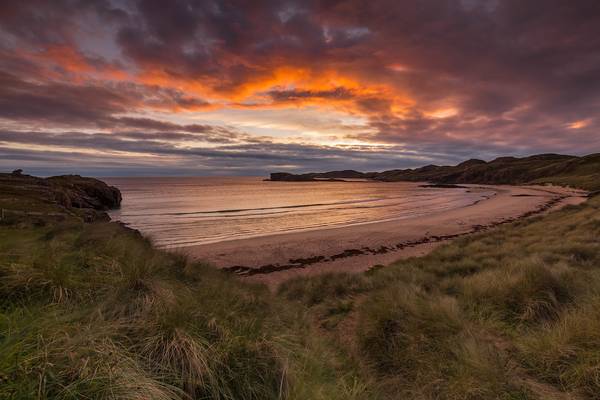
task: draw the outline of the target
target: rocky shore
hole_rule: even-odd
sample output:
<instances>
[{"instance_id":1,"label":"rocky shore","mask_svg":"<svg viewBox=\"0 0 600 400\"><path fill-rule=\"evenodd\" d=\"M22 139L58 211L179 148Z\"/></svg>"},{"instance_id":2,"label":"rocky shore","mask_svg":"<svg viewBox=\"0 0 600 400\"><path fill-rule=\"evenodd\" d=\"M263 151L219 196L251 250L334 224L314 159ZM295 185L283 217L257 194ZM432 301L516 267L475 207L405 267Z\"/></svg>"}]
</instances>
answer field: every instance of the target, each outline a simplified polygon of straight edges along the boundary
<instances>
[{"instance_id":1,"label":"rocky shore","mask_svg":"<svg viewBox=\"0 0 600 400\"><path fill-rule=\"evenodd\" d=\"M44 178L23 174L21 170L16 170L11 173L0 173L0 205L6 214L21 215L25 213L29 215L36 215L69 213L74 211L84 219L89 222L96 220L109 220L108 214L104 211L120 207L122 199L121 193L116 187L110 186L98 179L83 177L76 175L67 175Z\"/></svg>"}]
</instances>

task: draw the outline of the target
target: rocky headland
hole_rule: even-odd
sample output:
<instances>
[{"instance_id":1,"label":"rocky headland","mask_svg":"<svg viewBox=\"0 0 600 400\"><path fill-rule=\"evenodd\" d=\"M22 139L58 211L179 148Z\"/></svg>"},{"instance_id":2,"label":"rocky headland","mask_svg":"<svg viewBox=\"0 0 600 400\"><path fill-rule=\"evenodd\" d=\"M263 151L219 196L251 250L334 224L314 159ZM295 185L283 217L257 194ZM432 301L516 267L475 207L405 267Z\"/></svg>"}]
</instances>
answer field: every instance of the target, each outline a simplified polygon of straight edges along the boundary
<instances>
[{"instance_id":1,"label":"rocky headland","mask_svg":"<svg viewBox=\"0 0 600 400\"><path fill-rule=\"evenodd\" d=\"M121 192L115 187L110 186L100 180L76 175L67 175L44 178L23 174L21 170L16 170L11 173L0 173L0 204L5 213L17 215L25 213L30 215L55 214L67 213L80 215L85 221L108 220L109 218L105 211L119 207L122 200Z\"/></svg>"}]
</instances>

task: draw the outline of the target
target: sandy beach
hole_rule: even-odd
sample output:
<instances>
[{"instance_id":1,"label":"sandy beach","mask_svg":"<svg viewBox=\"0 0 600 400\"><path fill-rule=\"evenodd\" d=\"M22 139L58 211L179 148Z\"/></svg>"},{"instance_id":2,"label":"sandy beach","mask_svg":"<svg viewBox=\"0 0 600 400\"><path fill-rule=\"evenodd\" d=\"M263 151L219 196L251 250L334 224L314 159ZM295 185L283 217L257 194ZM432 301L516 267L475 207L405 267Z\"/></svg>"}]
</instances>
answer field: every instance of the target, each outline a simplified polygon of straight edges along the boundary
<instances>
[{"instance_id":1,"label":"sandy beach","mask_svg":"<svg viewBox=\"0 0 600 400\"><path fill-rule=\"evenodd\" d=\"M286 280L297 276L330 272L361 272L380 264L385 265L400 259L425 254L446 241L464 235L491 228L500 224L555 210L568 204L577 204L585 201L585 192L554 186L516 186L464 185L475 191L492 191L494 195L473 205L412 218L310 231L303 231L179 248L177 251L185 253L195 259L207 261L219 268L224 268L251 281L261 282L273 287Z\"/></svg>"}]
</instances>

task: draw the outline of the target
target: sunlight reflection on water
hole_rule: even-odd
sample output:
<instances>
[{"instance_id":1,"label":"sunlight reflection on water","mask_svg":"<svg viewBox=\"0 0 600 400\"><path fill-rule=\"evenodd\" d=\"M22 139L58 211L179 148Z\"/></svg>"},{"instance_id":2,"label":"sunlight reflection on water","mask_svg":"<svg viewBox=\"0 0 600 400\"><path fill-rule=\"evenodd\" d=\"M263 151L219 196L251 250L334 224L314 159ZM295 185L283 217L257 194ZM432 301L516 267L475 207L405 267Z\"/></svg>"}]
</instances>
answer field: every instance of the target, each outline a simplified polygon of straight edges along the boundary
<instances>
[{"instance_id":1,"label":"sunlight reflection on water","mask_svg":"<svg viewBox=\"0 0 600 400\"><path fill-rule=\"evenodd\" d=\"M374 182L266 182L257 177L189 177L183 178L107 178L103 180L121 189L123 196L122 209L111 212L113 220L119 220L151 237L159 247L177 247L295 231L407 218L469 205L490 194L482 192L471 192L467 189L421 188L418 183L396 182L392 183Z\"/></svg>"}]
</instances>

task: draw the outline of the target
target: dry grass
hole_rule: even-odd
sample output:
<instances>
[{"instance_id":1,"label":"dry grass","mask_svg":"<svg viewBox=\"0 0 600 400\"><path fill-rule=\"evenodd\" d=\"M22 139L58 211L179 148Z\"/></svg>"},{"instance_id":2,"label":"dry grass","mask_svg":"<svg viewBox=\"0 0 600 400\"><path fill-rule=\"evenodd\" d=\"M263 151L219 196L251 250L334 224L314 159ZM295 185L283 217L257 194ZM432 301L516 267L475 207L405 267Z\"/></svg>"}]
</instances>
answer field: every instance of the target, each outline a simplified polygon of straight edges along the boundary
<instances>
[{"instance_id":1,"label":"dry grass","mask_svg":"<svg viewBox=\"0 0 600 400\"><path fill-rule=\"evenodd\" d=\"M358 354L349 350L354 363L367 366L366 379L376 386L384 398L439 399L498 399L597 398L600 391L600 320L598 312L600 293L600 198L596 196L582 205L569 207L546 216L527 219L483 233L460 239L441 247L424 257L405 260L363 276L351 278L345 274L295 280L282 287L281 295L300 301L320 324L326 324L336 339L350 337L359 346ZM336 324L329 324L330 318L326 310L336 305L345 311L337 313ZM350 307L343 308L343 302L352 302ZM346 285L346 289L337 289L337 285Z\"/></svg>"},{"instance_id":2,"label":"dry grass","mask_svg":"<svg viewBox=\"0 0 600 400\"><path fill-rule=\"evenodd\" d=\"M597 398L600 391L600 240L600 196L587 203L455 241L421 258L408 259L364 275L332 274L289 281L274 296L263 286L245 284L202 263L192 263L182 256L156 251L145 238L112 223L83 224L75 219L37 223L21 219L0 225L0 398L23 399L333 399L546 399L546 393L571 393L576 398Z\"/></svg>"},{"instance_id":3,"label":"dry grass","mask_svg":"<svg viewBox=\"0 0 600 400\"><path fill-rule=\"evenodd\" d=\"M44 399L268 399L341 398L366 398L363 384L351 369L337 363L338 352L330 351L320 338L313 334L301 307L275 298L265 287L245 284L202 263L191 263L184 257L154 250L149 241L113 223L83 224L74 219L56 223L52 221L36 226L19 221L0 228L0 398L23 399L39 398Z\"/></svg>"},{"instance_id":4,"label":"dry grass","mask_svg":"<svg viewBox=\"0 0 600 400\"><path fill-rule=\"evenodd\" d=\"M521 358L526 366L543 379L567 390L580 390L589 398L596 398L600 392L600 319L600 297L594 296L580 306L565 313L561 319L551 324L544 325L537 330L522 337L517 341Z\"/></svg>"},{"instance_id":5,"label":"dry grass","mask_svg":"<svg viewBox=\"0 0 600 400\"><path fill-rule=\"evenodd\" d=\"M392 398L435 399L479 399L502 398L511 399L526 398L526 392L512 382L504 360L489 343L474 333L455 299L449 296L426 294L419 288L407 285L396 285L375 294L364 303L360 310L360 321L357 333L365 360L372 365L385 393Z\"/></svg>"},{"instance_id":6,"label":"dry grass","mask_svg":"<svg viewBox=\"0 0 600 400\"><path fill-rule=\"evenodd\" d=\"M575 272L567 268L552 268L534 258L519 261L501 268L489 269L472 275L462 280L461 299L466 307L471 307L486 317L500 320L513 324L536 323L558 319L562 310L572 302L577 288Z\"/></svg>"}]
</instances>

